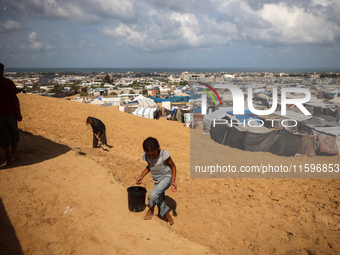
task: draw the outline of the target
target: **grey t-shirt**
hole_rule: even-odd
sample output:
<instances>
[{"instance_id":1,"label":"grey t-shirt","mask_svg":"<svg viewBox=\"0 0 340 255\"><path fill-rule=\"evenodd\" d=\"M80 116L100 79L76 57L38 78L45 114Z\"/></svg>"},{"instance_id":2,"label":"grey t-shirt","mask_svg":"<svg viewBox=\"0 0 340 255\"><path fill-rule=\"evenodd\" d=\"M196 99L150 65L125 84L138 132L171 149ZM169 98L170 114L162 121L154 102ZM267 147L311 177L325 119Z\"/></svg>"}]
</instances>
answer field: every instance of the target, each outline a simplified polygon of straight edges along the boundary
<instances>
[{"instance_id":1,"label":"grey t-shirt","mask_svg":"<svg viewBox=\"0 0 340 255\"><path fill-rule=\"evenodd\" d=\"M171 168L166 161L170 156L169 152L162 149L161 150L160 154L156 158L152 159L151 158L147 156L145 152L143 154L143 160L147 161L148 162L150 171L154 181L156 184L166 176L172 176L172 170Z\"/></svg>"}]
</instances>

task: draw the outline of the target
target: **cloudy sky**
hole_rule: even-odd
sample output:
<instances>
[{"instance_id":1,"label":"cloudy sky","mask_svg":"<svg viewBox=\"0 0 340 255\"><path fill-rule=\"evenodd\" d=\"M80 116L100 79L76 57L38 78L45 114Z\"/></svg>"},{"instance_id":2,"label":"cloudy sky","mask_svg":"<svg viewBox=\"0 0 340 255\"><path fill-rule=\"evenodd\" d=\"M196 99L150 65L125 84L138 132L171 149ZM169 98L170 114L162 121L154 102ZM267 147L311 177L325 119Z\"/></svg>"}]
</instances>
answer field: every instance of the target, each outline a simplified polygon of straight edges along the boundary
<instances>
[{"instance_id":1,"label":"cloudy sky","mask_svg":"<svg viewBox=\"0 0 340 255\"><path fill-rule=\"evenodd\" d=\"M340 68L340 0L285 0L281 1L269 0L12 0L0 0L0 61L8 67L211 67L290 67Z\"/></svg>"}]
</instances>

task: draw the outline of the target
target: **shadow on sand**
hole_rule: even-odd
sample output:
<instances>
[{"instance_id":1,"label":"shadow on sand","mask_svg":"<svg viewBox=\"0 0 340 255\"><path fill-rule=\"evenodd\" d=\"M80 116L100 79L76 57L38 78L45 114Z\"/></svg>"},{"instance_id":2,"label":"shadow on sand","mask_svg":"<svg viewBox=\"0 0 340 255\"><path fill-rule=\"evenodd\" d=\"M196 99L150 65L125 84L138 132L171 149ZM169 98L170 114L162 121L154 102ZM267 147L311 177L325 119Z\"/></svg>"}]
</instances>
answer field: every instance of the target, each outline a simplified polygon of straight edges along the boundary
<instances>
[{"instance_id":1,"label":"shadow on sand","mask_svg":"<svg viewBox=\"0 0 340 255\"><path fill-rule=\"evenodd\" d=\"M0 197L0 254L4 255L11 254L19 255L23 254L21 246L14 229L7 214L3 203Z\"/></svg>"},{"instance_id":2,"label":"shadow on sand","mask_svg":"<svg viewBox=\"0 0 340 255\"><path fill-rule=\"evenodd\" d=\"M177 205L176 201L171 198L172 197L166 196L165 195L166 203L169 206L170 210L171 213L171 210L174 217L177 217L177 214L176 209Z\"/></svg>"},{"instance_id":3,"label":"shadow on sand","mask_svg":"<svg viewBox=\"0 0 340 255\"><path fill-rule=\"evenodd\" d=\"M20 140L18 144L18 154L20 158L15 160L10 167L6 166L0 167L0 170L4 170L21 166L31 165L42 162L46 160L54 158L66 153L72 149L65 145L59 144L52 141L41 136L37 136L30 133L20 131ZM4 154L0 151L0 165L5 162L5 158Z\"/></svg>"},{"instance_id":4,"label":"shadow on sand","mask_svg":"<svg viewBox=\"0 0 340 255\"><path fill-rule=\"evenodd\" d=\"M169 212L171 216L177 217L177 213L176 210L177 204L175 200L174 200L170 197L166 195L165 196L166 203L170 209ZM159 213L158 216L158 217L164 221L168 222L167 221L166 217L160 217Z\"/></svg>"}]
</instances>

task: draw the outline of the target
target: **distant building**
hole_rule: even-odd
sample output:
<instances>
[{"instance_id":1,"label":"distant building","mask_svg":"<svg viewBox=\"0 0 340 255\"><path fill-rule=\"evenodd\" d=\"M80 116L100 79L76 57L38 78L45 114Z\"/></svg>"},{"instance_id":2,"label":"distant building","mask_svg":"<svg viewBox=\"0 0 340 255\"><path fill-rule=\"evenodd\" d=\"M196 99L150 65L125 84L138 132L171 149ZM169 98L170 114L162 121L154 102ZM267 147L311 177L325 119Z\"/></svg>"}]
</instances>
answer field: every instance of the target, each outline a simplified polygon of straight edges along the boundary
<instances>
[{"instance_id":1,"label":"distant building","mask_svg":"<svg viewBox=\"0 0 340 255\"><path fill-rule=\"evenodd\" d=\"M206 74L201 74L200 72L200 74L184 72L181 77L183 81L194 82L192 81L197 82L205 82L206 80Z\"/></svg>"},{"instance_id":2,"label":"distant building","mask_svg":"<svg viewBox=\"0 0 340 255\"><path fill-rule=\"evenodd\" d=\"M160 95L161 95L165 96L170 94L171 90L169 87L161 87L159 90Z\"/></svg>"},{"instance_id":3,"label":"distant building","mask_svg":"<svg viewBox=\"0 0 340 255\"><path fill-rule=\"evenodd\" d=\"M150 96L159 95L160 93L160 89L158 88L152 88L154 89L149 89L148 92L148 96Z\"/></svg>"},{"instance_id":4,"label":"distant building","mask_svg":"<svg viewBox=\"0 0 340 255\"><path fill-rule=\"evenodd\" d=\"M172 75L171 74L168 78L170 83L174 83L177 82L178 83L182 81L182 78L180 77L175 77Z\"/></svg>"},{"instance_id":5,"label":"distant building","mask_svg":"<svg viewBox=\"0 0 340 255\"><path fill-rule=\"evenodd\" d=\"M40 86L41 91L42 90L46 90L44 91L48 92L53 89L53 86L51 85L49 86Z\"/></svg>"},{"instance_id":6,"label":"distant building","mask_svg":"<svg viewBox=\"0 0 340 255\"><path fill-rule=\"evenodd\" d=\"M310 74L309 73L308 78L319 79L320 79L321 75L322 74L318 74L314 72L313 74Z\"/></svg>"},{"instance_id":7,"label":"distant building","mask_svg":"<svg viewBox=\"0 0 340 255\"><path fill-rule=\"evenodd\" d=\"M231 79L235 79L235 75L233 74L224 74L223 77L225 80Z\"/></svg>"}]
</instances>

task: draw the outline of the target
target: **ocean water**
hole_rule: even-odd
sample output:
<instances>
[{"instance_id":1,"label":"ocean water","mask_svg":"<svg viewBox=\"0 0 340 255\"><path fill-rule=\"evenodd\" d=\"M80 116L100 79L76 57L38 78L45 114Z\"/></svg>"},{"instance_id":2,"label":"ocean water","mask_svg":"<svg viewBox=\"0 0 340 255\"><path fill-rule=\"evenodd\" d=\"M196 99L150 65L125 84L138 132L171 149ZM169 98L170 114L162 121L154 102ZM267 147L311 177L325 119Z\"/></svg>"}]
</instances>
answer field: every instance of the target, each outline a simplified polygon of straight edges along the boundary
<instances>
[{"instance_id":1,"label":"ocean water","mask_svg":"<svg viewBox=\"0 0 340 255\"><path fill-rule=\"evenodd\" d=\"M233 73L246 73L261 72L284 73L315 73L340 72L340 68L229 68L231 67L225 68L209 68L211 67L203 68L194 68L190 67L186 68L128 68L109 68L105 67L101 68L96 67L94 68L78 68L74 67L46 68L36 68L38 67L30 68L18 68L6 67L5 72L45 72L68 72L91 73L126 73L130 71L136 73L150 73L154 72L161 73L179 73L187 71L197 73L209 72L214 73L218 72Z\"/></svg>"}]
</instances>

